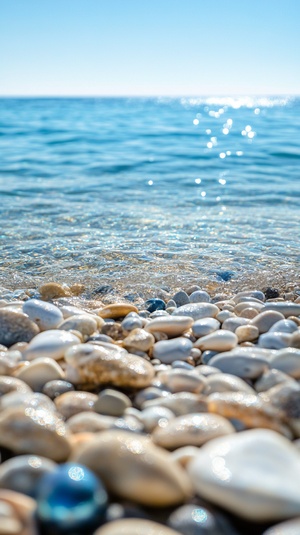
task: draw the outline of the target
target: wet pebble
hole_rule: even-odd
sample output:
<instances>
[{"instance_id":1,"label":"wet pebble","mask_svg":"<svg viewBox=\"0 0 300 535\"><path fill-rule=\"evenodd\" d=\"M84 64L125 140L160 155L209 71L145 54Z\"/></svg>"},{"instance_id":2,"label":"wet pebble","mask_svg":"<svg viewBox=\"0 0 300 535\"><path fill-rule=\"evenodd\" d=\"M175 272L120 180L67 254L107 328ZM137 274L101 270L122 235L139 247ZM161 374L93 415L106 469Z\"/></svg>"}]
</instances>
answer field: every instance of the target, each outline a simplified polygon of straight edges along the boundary
<instances>
[{"instance_id":1,"label":"wet pebble","mask_svg":"<svg viewBox=\"0 0 300 535\"><path fill-rule=\"evenodd\" d=\"M162 317L151 320L146 324L145 329L147 331L153 333L161 332L166 334L167 336L172 337L180 336L192 326L193 322L193 318L185 316L180 316L174 317L173 314L170 318L170 316Z\"/></svg>"},{"instance_id":2,"label":"wet pebble","mask_svg":"<svg viewBox=\"0 0 300 535\"><path fill-rule=\"evenodd\" d=\"M7 347L9 347L19 342L30 342L40 331L38 326L25 314L21 312L17 312L4 308L0 308L0 343Z\"/></svg>"},{"instance_id":3,"label":"wet pebble","mask_svg":"<svg viewBox=\"0 0 300 535\"><path fill-rule=\"evenodd\" d=\"M164 301L162 299L156 298L151 298L153 299L149 299L145 302L145 306L147 310L147 311L151 313L157 310L165 310L166 306Z\"/></svg>"},{"instance_id":4,"label":"wet pebble","mask_svg":"<svg viewBox=\"0 0 300 535\"><path fill-rule=\"evenodd\" d=\"M190 303L192 304L187 304L179 307L173 312L172 316L186 316L191 317L196 320L208 317L214 317L220 312L219 308L215 305L210 303Z\"/></svg>"},{"instance_id":5,"label":"wet pebble","mask_svg":"<svg viewBox=\"0 0 300 535\"><path fill-rule=\"evenodd\" d=\"M183 306L184 305L190 303L190 299L186 292L182 290L181 290L177 292L172 296L172 300L175 301L177 307Z\"/></svg>"},{"instance_id":6,"label":"wet pebble","mask_svg":"<svg viewBox=\"0 0 300 535\"><path fill-rule=\"evenodd\" d=\"M54 329L61 323L63 319L63 315L57 306L37 299L30 299L23 304L23 312L28 315L29 318L38 325L39 329L42 331L50 329Z\"/></svg>"}]
</instances>

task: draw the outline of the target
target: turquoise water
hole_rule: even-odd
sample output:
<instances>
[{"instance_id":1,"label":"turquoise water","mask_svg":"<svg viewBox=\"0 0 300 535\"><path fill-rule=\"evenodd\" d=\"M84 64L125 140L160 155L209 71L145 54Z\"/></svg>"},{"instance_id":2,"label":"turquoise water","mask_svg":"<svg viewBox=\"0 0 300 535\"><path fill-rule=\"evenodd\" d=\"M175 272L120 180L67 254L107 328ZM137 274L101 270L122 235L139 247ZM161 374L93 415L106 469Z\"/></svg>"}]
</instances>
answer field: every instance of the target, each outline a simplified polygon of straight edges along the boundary
<instances>
[{"instance_id":1,"label":"turquoise water","mask_svg":"<svg viewBox=\"0 0 300 535\"><path fill-rule=\"evenodd\" d=\"M9 286L29 285L34 280L82 281L91 284L108 281L128 287L150 282L154 285L193 281L232 281L239 284L247 280L270 282L277 279L294 280L299 271L300 257L299 223L300 193L300 100L286 97L254 98L213 98L153 99L134 98L40 99L0 99L0 194L1 252L0 283Z\"/></svg>"}]
</instances>

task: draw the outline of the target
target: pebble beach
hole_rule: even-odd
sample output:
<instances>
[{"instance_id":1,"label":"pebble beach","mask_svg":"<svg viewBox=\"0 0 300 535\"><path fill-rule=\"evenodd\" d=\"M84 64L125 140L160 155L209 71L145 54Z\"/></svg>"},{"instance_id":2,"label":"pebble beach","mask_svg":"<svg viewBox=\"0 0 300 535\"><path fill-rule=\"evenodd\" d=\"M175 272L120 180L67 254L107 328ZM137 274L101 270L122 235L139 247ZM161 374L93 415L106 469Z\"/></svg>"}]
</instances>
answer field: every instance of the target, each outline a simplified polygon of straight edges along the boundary
<instances>
[{"instance_id":1,"label":"pebble beach","mask_svg":"<svg viewBox=\"0 0 300 535\"><path fill-rule=\"evenodd\" d=\"M300 533L300 426L299 411L300 389L300 287L295 284L286 289L253 287L232 294L229 287L221 293L209 293L200 284L179 288L162 288L154 295L128 300L106 285L89 291L82 282L69 286L52 281L33 288L13 290L0 287L0 441L1 453L0 476L1 533L29 535L33 534L160 535L287 535Z\"/></svg>"}]
</instances>

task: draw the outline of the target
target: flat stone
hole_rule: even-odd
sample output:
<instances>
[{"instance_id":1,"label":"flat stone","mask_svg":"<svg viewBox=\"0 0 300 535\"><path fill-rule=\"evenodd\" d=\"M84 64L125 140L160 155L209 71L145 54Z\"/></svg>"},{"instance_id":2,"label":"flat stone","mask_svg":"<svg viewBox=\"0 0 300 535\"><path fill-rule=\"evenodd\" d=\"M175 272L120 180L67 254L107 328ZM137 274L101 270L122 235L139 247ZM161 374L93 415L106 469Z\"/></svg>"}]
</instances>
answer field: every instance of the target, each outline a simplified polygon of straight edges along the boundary
<instances>
[{"instance_id":1,"label":"flat stone","mask_svg":"<svg viewBox=\"0 0 300 535\"><path fill-rule=\"evenodd\" d=\"M202 351L208 350L219 351L229 351L236 347L238 340L236 334L230 331L219 330L207 335L200 338L195 342L194 347L198 348Z\"/></svg>"},{"instance_id":2,"label":"flat stone","mask_svg":"<svg viewBox=\"0 0 300 535\"><path fill-rule=\"evenodd\" d=\"M128 313L133 312L138 312L138 310L135 306L128 303L117 303L119 304L115 304L107 305L98 311L99 316L103 318L108 318L115 319L127 316Z\"/></svg>"},{"instance_id":3,"label":"flat stone","mask_svg":"<svg viewBox=\"0 0 300 535\"><path fill-rule=\"evenodd\" d=\"M55 360L47 357L40 357L42 358L37 358L30 362L28 366L24 366L15 372L15 376L25 382L32 390L37 391L41 391L44 384L51 380L58 380L64 378L64 371Z\"/></svg>"},{"instance_id":4,"label":"flat stone","mask_svg":"<svg viewBox=\"0 0 300 535\"><path fill-rule=\"evenodd\" d=\"M131 402L128 396L116 390L108 389L104 389L99 395L94 407L95 411L101 414L112 416L122 416L127 408L131 407Z\"/></svg>"},{"instance_id":5,"label":"flat stone","mask_svg":"<svg viewBox=\"0 0 300 535\"><path fill-rule=\"evenodd\" d=\"M66 427L69 432L74 434L81 433L96 433L112 428L117 418L109 416L83 410L83 411L76 414L72 416L68 419L66 423Z\"/></svg>"},{"instance_id":6,"label":"flat stone","mask_svg":"<svg viewBox=\"0 0 300 535\"><path fill-rule=\"evenodd\" d=\"M98 327L101 325L98 325L97 318L94 318L92 315L84 314L77 315L71 316L60 323L59 328L61 330L68 331L73 330L78 331L85 336L89 336L96 332ZM104 320L101 324L104 325Z\"/></svg>"},{"instance_id":7,"label":"flat stone","mask_svg":"<svg viewBox=\"0 0 300 535\"><path fill-rule=\"evenodd\" d=\"M24 353L24 358L28 360L32 360L38 357L48 357L57 360L63 358L67 349L76 344L80 344L80 339L73 334L66 331L54 330L49 330L39 334L32 339Z\"/></svg>"},{"instance_id":8,"label":"flat stone","mask_svg":"<svg viewBox=\"0 0 300 535\"><path fill-rule=\"evenodd\" d=\"M216 305L209 303L190 303L177 308L173 313L172 316L187 316L191 317L196 320L208 317L214 317L221 311Z\"/></svg>"},{"instance_id":9,"label":"flat stone","mask_svg":"<svg viewBox=\"0 0 300 535\"><path fill-rule=\"evenodd\" d=\"M193 323L192 328L192 332L195 337L202 337L212 333L216 331L220 328L220 323L217 319L213 318L202 318L204 319L197 320Z\"/></svg>"},{"instance_id":10,"label":"flat stone","mask_svg":"<svg viewBox=\"0 0 300 535\"><path fill-rule=\"evenodd\" d=\"M251 319L251 324L257 327L259 331L260 335L261 334L268 332L273 325L284 318L284 316L281 312L273 310L264 310L264 311L260 313L252 320Z\"/></svg>"},{"instance_id":11,"label":"flat stone","mask_svg":"<svg viewBox=\"0 0 300 535\"><path fill-rule=\"evenodd\" d=\"M206 442L216 437L235 432L235 429L229 421L223 417L215 414L202 413L202 414L194 413L178 417L167 422L165 425L156 427L152 434L152 438L155 443L163 448L173 450L185 446L195 446L200 447Z\"/></svg>"},{"instance_id":12,"label":"flat stone","mask_svg":"<svg viewBox=\"0 0 300 535\"><path fill-rule=\"evenodd\" d=\"M66 379L75 384L82 383L88 383L96 385L105 384L111 384L115 386L139 388L144 388L150 385L154 375L154 370L151 364L141 357L130 354L123 350L110 350L105 347L97 346L90 344L80 344L68 350L65 356L65 359L68 365L66 371Z\"/></svg>"},{"instance_id":13,"label":"flat stone","mask_svg":"<svg viewBox=\"0 0 300 535\"><path fill-rule=\"evenodd\" d=\"M271 357L270 362L270 367L283 372L296 379L300 379L300 349L288 347L278 351Z\"/></svg>"},{"instance_id":14,"label":"flat stone","mask_svg":"<svg viewBox=\"0 0 300 535\"><path fill-rule=\"evenodd\" d=\"M158 342L154 344L153 349L153 358L159 359L162 363L167 364L171 363L175 360L180 359L186 359L190 354L190 352L193 347L193 343L186 338L182 337L178 337L170 340L163 340Z\"/></svg>"},{"instance_id":15,"label":"flat stone","mask_svg":"<svg viewBox=\"0 0 300 535\"><path fill-rule=\"evenodd\" d=\"M133 350L138 350L147 352L155 343L155 339L153 335L145 330L140 328L137 328L132 330L129 334L123 341L123 345L128 351Z\"/></svg>"},{"instance_id":16,"label":"flat stone","mask_svg":"<svg viewBox=\"0 0 300 535\"><path fill-rule=\"evenodd\" d=\"M31 321L35 322L38 326L41 331L43 331L51 329L55 329L63 320L63 315L57 306L38 299L30 299L23 304L23 312L28 315Z\"/></svg>"},{"instance_id":17,"label":"flat stone","mask_svg":"<svg viewBox=\"0 0 300 535\"><path fill-rule=\"evenodd\" d=\"M145 330L151 333L162 332L166 334L170 337L174 337L179 336L189 329L193 323L193 318L186 316L176 316L172 315L172 316L161 317L150 320L145 326Z\"/></svg>"},{"instance_id":18,"label":"flat stone","mask_svg":"<svg viewBox=\"0 0 300 535\"><path fill-rule=\"evenodd\" d=\"M239 377L253 379L258 378L269 366L269 360L264 351L250 348L244 348L238 347L231 351L213 356L209 361L210 365L217 368L224 373L228 373Z\"/></svg>"},{"instance_id":19,"label":"flat stone","mask_svg":"<svg viewBox=\"0 0 300 535\"><path fill-rule=\"evenodd\" d=\"M53 412L44 408L33 408L20 406L5 409L0 414L0 444L18 454L30 453L43 456L58 462L66 460L70 453L70 446L67 438L65 425L62 419Z\"/></svg>"},{"instance_id":20,"label":"flat stone","mask_svg":"<svg viewBox=\"0 0 300 535\"><path fill-rule=\"evenodd\" d=\"M126 518L121 520L117 520L108 523L98 529L94 534L95 535L163 535L180 535L180 533L166 526L153 521L135 518Z\"/></svg>"},{"instance_id":21,"label":"flat stone","mask_svg":"<svg viewBox=\"0 0 300 535\"><path fill-rule=\"evenodd\" d=\"M73 454L73 461L83 464L93 470L101 479L108 490L121 497L147 506L166 507L185 501L191 493L190 481L185 472L177 463L173 461L169 453L153 444L149 439L144 436L116 430L101 432L94 440Z\"/></svg>"},{"instance_id":22,"label":"flat stone","mask_svg":"<svg viewBox=\"0 0 300 535\"><path fill-rule=\"evenodd\" d=\"M19 342L30 342L40 331L37 325L33 322L32 322L28 316L21 312L17 312L4 308L0 308L0 344L9 347Z\"/></svg>"},{"instance_id":23,"label":"flat stone","mask_svg":"<svg viewBox=\"0 0 300 535\"><path fill-rule=\"evenodd\" d=\"M63 394L55 398L54 402L60 414L66 419L70 418L70 417L83 411L93 411L95 404L98 399L97 395L89 392L81 391L71 391Z\"/></svg>"},{"instance_id":24,"label":"flat stone","mask_svg":"<svg viewBox=\"0 0 300 535\"><path fill-rule=\"evenodd\" d=\"M199 451L198 455L188 464L188 472L199 495L237 515L252 521L270 521L287 518L300 514L300 496L299 489L300 467L300 456L296 448L286 439L273 431L260 429L242 432L215 439L204 445Z\"/></svg>"},{"instance_id":25,"label":"flat stone","mask_svg":"<svg viewBox=\"0 0 300 535\"><path fill-rule=\"evenodd\" d=\"M300 316L300 303L297 304L297 303L285 301L283 302L269 302L265 303L265 310L268 311L275 311L279 313L283 314L284 317L295 316Z\"/></svg>"}]
</instances>

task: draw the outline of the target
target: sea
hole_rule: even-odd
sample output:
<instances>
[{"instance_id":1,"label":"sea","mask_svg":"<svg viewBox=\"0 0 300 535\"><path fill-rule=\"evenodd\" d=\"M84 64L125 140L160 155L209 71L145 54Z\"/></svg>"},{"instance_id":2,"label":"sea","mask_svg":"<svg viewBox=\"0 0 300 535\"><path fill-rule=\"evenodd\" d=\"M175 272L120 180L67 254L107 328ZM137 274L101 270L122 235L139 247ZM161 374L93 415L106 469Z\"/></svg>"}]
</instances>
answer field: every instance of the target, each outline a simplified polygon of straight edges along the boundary
<instances>
[{"instance_id":1,"label":"sea","mask_svg":"<svg viewBox=\"0 0 300 535\"><path fill-rule=\"evenodd\" d=\"M110 285L128 293L149 288L184 287L191 282L212 290L219 287L258 288L300 282L300 98L286 96L239 97L212 97L148 98L0 98L0 285L10 289L36 287L40 282L83 283L90 289L100 285Z\"/></svg>"}]
</instances>

